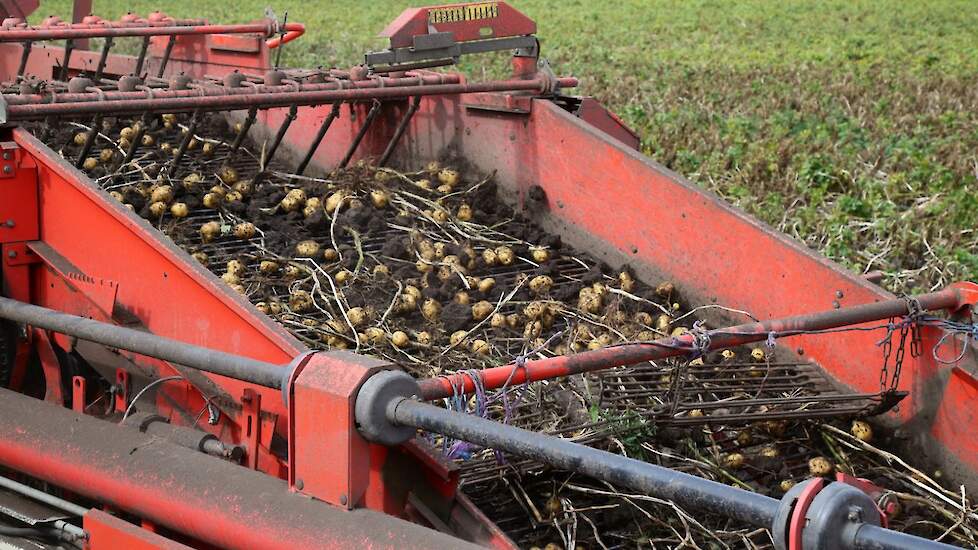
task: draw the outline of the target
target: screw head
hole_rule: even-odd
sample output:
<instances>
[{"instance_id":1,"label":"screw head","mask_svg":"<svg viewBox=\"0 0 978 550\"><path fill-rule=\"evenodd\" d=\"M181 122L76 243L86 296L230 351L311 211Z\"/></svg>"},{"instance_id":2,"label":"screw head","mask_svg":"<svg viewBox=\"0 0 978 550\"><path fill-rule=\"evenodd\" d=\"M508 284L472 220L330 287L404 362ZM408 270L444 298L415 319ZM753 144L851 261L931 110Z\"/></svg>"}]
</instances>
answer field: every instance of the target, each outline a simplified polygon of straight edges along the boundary
<instances>
[{"instance_id":1,"label":"screw head","mask_svg":"<svg viewBox=\"0 0 978 550\"><path fill-rule=\"evenodd\" d=\"M14 258L17 256L17 252L12 250L8 252L8 257L10 258Z\"/></svg>"},{"instance_id":2,"label":"screw head","mask_svg":"<svg viewBox=\"0 0 978 550\"><path fill-rule=\"evenodd\" d=\"M838 309L841 307L839 302L837 300L832 302L832 305L834 309Z\"/></svg>"},{"instance_id":3,"label":"screw head","mask_svg":"<svg viewBox=\"0 0 978 550\"><path fill-rule=\"evenodd\" d=\"M11 228L15 226L15 222L13 219L9 219L5 222L7 227L11 227Z\"/></svg>"},{"instance_id":4,"label":"screw head","mask_svg":"<svg viewBox=\"0 0 978 550\"><path fill-rule=\"evenodd\" d=\"M12 158L12 156L10 152L4 152L2 156L3 160L11 160Z\"/></svg>"},{"instance_id":5,"label":"screw head","mask_svg":"<svg viewBox=\"0 0 978 550\"><path fill-rule=\"evenodd\" d=\"M302 490L304 486L304 482L300 479L296 479L294 485L298 490Z\"/></svg>"},{"instance_id":6,"label":"screw head","mask_svg":"<svg viewBox=\"0 0 978 550\"><path fill-rule=\"evenodd\" d=\"M344 494L343 494L339 497L339 501L341 505L346 505L348 500L346 495Z\"/></svg>"},{"instance_id":7,"label":"screw head","mask_svg":"<svg viewBox=\"0 0 978 550\"><path fill-rule=\"evenodd\" d=\"M7 174L9 174L13 172L12 166L8 165L5 165L3 168L3 172Z\"/></svg>"}]
</instances>

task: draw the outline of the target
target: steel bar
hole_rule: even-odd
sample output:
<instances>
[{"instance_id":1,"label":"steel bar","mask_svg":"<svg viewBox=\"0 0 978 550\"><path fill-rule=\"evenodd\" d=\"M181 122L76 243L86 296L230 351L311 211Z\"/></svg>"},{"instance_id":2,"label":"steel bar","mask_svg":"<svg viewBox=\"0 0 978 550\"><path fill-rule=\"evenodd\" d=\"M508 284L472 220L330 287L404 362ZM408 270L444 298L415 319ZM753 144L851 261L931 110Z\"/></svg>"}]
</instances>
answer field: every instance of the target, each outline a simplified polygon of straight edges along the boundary
<instances>
[{"instance_id":1,"label":"steel bar","mask_svg":"<svg viewBox=\"0 0 978 550\"><path fill-rule=\"evenodd\" d=\"M229 159L234 157L247 135L250 129L256 120L258 109L253 107L248 112L246 118L242 124L241 131L236 136L230 148Z\"/></svg>"},{"instance_id":2,"label":"steel bar","mask_svg":"<svg viewBox=\"0 0 978 550\"><path fill-rule=\"evenodd\" d=\"M168 40L162 57L160 63L160 65L157 71L157 78L162 78L172 53L175 43L176 39L176 35L171 35Z\"/></svg>"},{"instance_id":3,"label":"steel bar","mask_svg":"<svg viewBox=\"0 0 978 550\"><path fill-rule=\"evenodd\" d=\"M40 490L28 486L3 476L0 476L0 487L13 491L66 512L73 515L82 516L88 511L88 509Z\"/></svg>"},{"instance_id":4,"label":"steel bar","mask_svg":"<svg viewBox=\"0 0 978 550\"><path fill-rule=\"evenodd\" d=\"M274 22L268 20L258 23L215 25L181 25L145 23L101 22L97 24L81 24L56 27L35 27L0 30L0 42L6 42L30 40L48 40L93 38L200 35L211 34L261 34L267 38L272 38L277 46L281 41L277 36ZM299 23L289 23L283 26L288 35L285 42L293 40L305 32L305 26Z\"/></svg>"},{"instance_id":5,"label":"steel bar","mask_svg":"<svg viewBox=\"0 0 978 550\"><path fill-rule=\"evenodd\" d=\"M856 532L853 539L851 548L858 550L955 550L959 547L936 541L925 539L904 533L864 523Z\"/></svg>"},{"instance_id":6,"label":"steel bar","mask_svg":"<svg viewBox=\"0 0 978 550\"><path fill-rule=\"evenodd\" d=\"M150 37L149 36L143 38L138 56L137 57L136 65L133 72L134 75L139 76L141 75L150 43Z\"/></svg>"},{"instance_id":7,"label":"steel bar","mask_svg":"<svg viewBox=\"0 0 978 550\"><path fill-rule=\"evenodd\" d=\"M67 80L69 73L69 64L70 60L74 47L74 43L72 39L68 39L65 44L64 53L63 63L61 67L60 75L59 79L63 81Z\"/></svg>"},{"instance_id":8,"label":"steel bar","mask_svg":"<svg viewBox=\"0 0 978 550\"><path fill-rule=\"evenodd\" d=\"M272 143L263 156L263 163L266 167L270 163L293 121L297 118L297 113L298 109L297 105L292 105L277 132Z\"/></svg>"},{"instance_id":9,"label":"steel bar","mask_svg":"<svg viewBox=\"0 0 978 550\"><path fill-rule=\"evenodd\" d=\"M638 343L618 345L566 356L559 356L525 362L522 368L514 364L481 370L480 375L484 389L497 389L507 384L513 385L606 369L688 354L695 349L695 337L690 333L681 336L661 339L651 343ZM709 343L705 351L713 351L766 340L771 332L781 335L851 326L906 315L909 309L905 299L894 299L870 304L848 307L829 311L745 324L708 331ZM915 296L923 311L956 310L974 300L973 291L956 285L941 291ZM464 373L420 380L421 396L425 401L452 396L456 388L470 393L474 388L473 379Z\"/></svg>"},{"instance_id":10,"label":"steel bar","mask_svg":"<svg viewBox=\"0 0 978 550\"><path fill-rule=\"evenodd\" d=\"M303 548L359 548L368 540L380 540L394 548L475 548L469 543L390 515L364 509L348 511L291 491L286 481L132 430L5 389L0 389L0 465L39 479L146 520L210 547L286 549Z\"/></svg>"},{"instance_id":11,"label":"steel bar","mask_svg":"<svg viewBox=\"0 0 978 550\"><path fill-rule=\"evenodd\" d=\"M75 166L79 168L83 166L83 164L90 153L99 133L98 129L102 122L103 116L100 114L95 116L91 124L91 128L86 133L86 138L75 164Z\"/></svg>"},{"instance_id":12,"label":"steel bar","mask_svg":"<svg viewBox=\"0 0 978 550\"><path fill-rule=\"evenodd\" d=\"M450 84L460 84L460 78L456 75L426 74L421 76L407 77L387 77L358 81L336 79L322 83L285 84L274 86L264 84L252 86L229 87L198 80L193 88L183 89L153 89L151 93L144 90L126 92L115 90L94 91L74 93L68 92L60 92L56 94L7 94L5 99L9 105L40 104L58 104L126 100L187 98L204 96L211 97L242 95L276 94L284 92L301 92L402 87Z\"/></svg>"},{"instance_id":13,"label":"steel bar","mask_svg":"<svg viewBox=\"0 0 978 550\"><path fill-rule=\"evenodd\" d=\"M385 166L405 131L410 121L418 109L421 100L421 96L415 96L412 100L407 111L399 122L391 139L380 158L378 162L378 166Z\"/></svg>"},{"instance_id":14,"label":"steel bar","mask_svg":"<svg viewBox=\"0 0 978 550\"><path fill-rule=\"evenodd\" d=\"M195 134L199 124L201 116L200 110L193 112L191 120L187 128L187 131L177 149L172 160L168 173L176 176L179 164L191 143L195 138Z\"/></svg>"},{"instance_id":15,"label":"steel bar","mask_svg":"<svg viewBox=\"0 0 978 550\"><path fill-rule=\"evenodd\" d=\"M142 355L159 359L211 373L253 383L270 388L281 389L282 377L287 367L193 345L141 331L100 322L5 298L0 297L0 317L119 349L128 350Z\"/></svg>"},{"instance_id":16,"label":"steel bar","mask_svg":"<svg viewBox=\"0 0 978 550\"><path fill-rule=\"evenodd\" d=\"M382 104L379 100L374 100L373 104L360 128L348 147L346 152L339 164L339 168L345 168L348 164L355 152L365 136L367 131L379 112Z\"/></svg>"},{"instance_id":17,"label":"steel bar","mask_svg":"<svg viewBox=\"0 0 978 550\"><path fill-rule=\"evenodd\" d=\"M17 76L20 77L24 75L29 57L32 49L32 41L24 41L23 46L22 53L19 65L18 67Z\"/></svg>"},{"instance_id":18,"label":"steel bar","mask_svg":"<svg viewBox=\"0 0 978 550\"><path fill-rule=\"evenodd\" d=\"M472 415L452 411L404 397L396 397L386 409L387 418L396 425L413 427L459 439L485 447L539 460L557 468L582 474L648 495L672 501L682 507L717 514L734 520L769 529L773 528L781 501L770 497L699 477L575 443L568 440L522 429ZM950 549L955 547L868 524L862 524L851 541L845 541L842 548L876 550Z\"/></svg>"},{"instance_id":19,"label":"steel bar","mask_svg":"<svg viewBox=\"0 0 978 550\"><path fill-rule=\"evenodd\" d=\"M479 445L541 460L558 468L580 473L646 494L674 501L679 505L719 514L753 525L768 528L772 527L779 505L778 500L692 475L574 443L567 440L534 432L475 416L455 412L407 398L400 397L386 408L388 419L398 425L415 427Z\"/></svg>"},{"instance_id":20,"label":"steel bar","mask_svg":"<svg viewBox=\"0 0 978 550\"><path fill-rule=\"evenodd\" d=\"M318 148L332 124L339 115L343 103L336 102L327 116L323 121L316 135L311 142L305 156L293 172L298 175L302 175L313 157L315 152Z\"/></svg>"},{"instance_id":21,"label":"steel bar","mask_svg":"<svg viewBox=\"0 0 978 550\"><path fill-rule=\"evenodd\" d=\"M252 107L267 108L316 105L342 101L379 100L409 97L415 95L423 96L508 91L531 91L542 92L549 83L543 79L530 80L512 80L475 83L413 86L271 93L254 93L246 95L231 95L207 96L198 91L196 96L164 98L164 93L154 93L154 99L149 99L144 92L141 99L93 101L72 103L12 104L8 101L8 121L36 119L46 116L88 115L101 112L116 115L150 112L182 112L202 109L211 111L224 110L238 110ZM576 86L576 78L560 79L560 88Z\"/></svg>"},{"instance_id":22,"label":"steel bar","mask_svg":"<svg viewBox=\"0 0 978 550\"><path fill-rule=\"evenodd\" d=\"M113 44L113 37L107 37L104 41L103 47L100 53L100 57L97 66L93 79L95 85L99 84L104 73L105 68L110 50Z\"/></svg>"}]
</instances>

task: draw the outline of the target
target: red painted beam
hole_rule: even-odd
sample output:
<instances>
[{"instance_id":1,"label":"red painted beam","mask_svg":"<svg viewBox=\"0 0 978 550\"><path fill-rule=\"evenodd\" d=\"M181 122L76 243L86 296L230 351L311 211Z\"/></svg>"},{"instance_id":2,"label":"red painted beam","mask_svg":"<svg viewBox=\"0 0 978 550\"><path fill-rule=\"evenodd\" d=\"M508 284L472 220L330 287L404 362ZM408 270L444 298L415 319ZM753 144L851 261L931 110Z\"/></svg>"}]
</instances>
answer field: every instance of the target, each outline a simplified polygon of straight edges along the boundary
<instances>
[{"instance_id":1,"label":"red painted beam","mask_svg":"<svg viewBox=\"0 0 978 550\"><path fill-rule=\"evenodd\" d=\"M128 428L86 416L4 389L0 389L0 465L45 481L215 547L283 549L306 548L459 548L474 547L461 540L394 517L365 509L347 511L289 491L286 482L183 447L177 446Z\"/></svg>"},{"instance_id":2,"label":"red painted beam","mask_svg":"<svg viewBox=\"0 0 978 550\"><path fill-rule=\"evenodd\" d=\"M512 385L622 366L691 353L698 350L695 335L688 333L681 336L662 339L654 342L617 345L571 355L528 361L521 368L515 364L486 369L479 373L485 389L496 389L508 384ZM707 331L704 351L722 349L766 340L770 334L783 336L857 325L908 314L907 300L895 299L816 313L740 325ZM924 311L946 310L955 311L978 302L978 286L973 283L959 283L941 291L915 296ZM455 374L420 381L421 397L426 400L450 397L457 387L471 393L475 387L472 377L466 374Z\"/></svg>"}]
</instances>

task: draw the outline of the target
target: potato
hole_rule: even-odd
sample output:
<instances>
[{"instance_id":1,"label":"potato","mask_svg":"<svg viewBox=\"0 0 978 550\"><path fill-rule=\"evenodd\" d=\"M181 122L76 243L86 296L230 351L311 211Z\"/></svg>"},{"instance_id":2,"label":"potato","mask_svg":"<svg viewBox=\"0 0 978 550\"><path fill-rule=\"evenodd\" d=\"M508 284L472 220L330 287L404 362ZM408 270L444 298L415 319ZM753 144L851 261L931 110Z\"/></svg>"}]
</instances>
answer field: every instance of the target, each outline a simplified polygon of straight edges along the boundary
<instances>
[{"instance_id":1,"label":"potato","mask_svg":"<svg viewBox=\"0 0 978 550\"><path fill-rule=\"evenodd\" d=\"M381 209L386 208L389 204L389 196L387 192L383 190L373 190L370 194L370 198L372 205L376 208Z\"/></svg>"},{"instance_id":2,"label":"potato","mask_svg":"<svg viewBox=\"0 0 978 550\"><path fill-rule=\"evenodd\" d=\"M227 272L221 275L221 279L229 285L240 284L240 278L238 274L231 272Z\"/></svg>"},{"instance_id":3,"label":"potato","mask_svg":"<svg viewBox=\"0 0 978 550\"><path fill-rule=\"evenodd\" d=\"M459 182L460 178L459 172L450 168L443 168L437 174L438 180L440 184L454 187Z\"/></svg>"},{"instance_id":4,"label":"potato","mask_svg":"<svg viewBox=\"0 0 978 550\"><path fill-rule=\"evenodd\" d=\"M334 213L342 204L346 197L345 191L337 191L328 196L324 204L325 211L330 214Z\"/></svg>"},{"instance_id":5,"label":"potato","mask_svg":"<svg viewBox=\"0 0 978 550\"><path fill-rule=\"evenodd\" d=\"M316 256L320 250L320 246L315 240L304 240L296 244L295 250L297 256L310 258Z\"/></svg>"},{"instance_id":6,"label":"potato","mask_svg":"<svg viewBox=\"0 0 978 550\"><path fill-rule=\"evenodd\" d=\"M736 356L735 352L729 349L725 349L720 352L721 361L725 362L729 362L733 360Z\"/></svg>"},{"instance_id":7,"label":"potato","mask_svg":"<svg viewBox=\"0 0 978 550\"><path fill-rule=\"evenodd\" d=\"M480 339L476 339L471 343L470 348L472 352L481 355L489 355L490 351L490 347L488 343L484 340Z\"/></svg>"},{"instance_id":8,"label":"potato","mask_svg":"<svg viewBox=\"0 0 978 550\"><path fill-rule=\"evenodd\" d=\"M323 257L326 262L334 262L339 259L339 255L338 251L332 248L326 248L323 253Z\"/></svg>"},{"instance_id":9,"label":"potato","mask_svg":"<svg viewBox=\"0 0 978 550\"><path fill-rule=\"evenodd\" d=\"M165 203L161 202L154 202L150 204L149 209L150 216L154 218L160 218L166 212L167 208Z\"/></svg>"},{"instance_id":10,"label":"potato","mask_svg":"<svg viewBox=\"0 0 978 550\"><path fill-rule=\"evenodd\" d=\"M391 334L390 340L393 346L397 348L403 348L407 346L410 342L408 335L403 331L398 330Z\"/></svg>"},{"instance_id":11,"label":"potato","mask_svg":"<svg viewBox=\"0 0 978 550\"><path fill-rule=\"evenodd\" d=\"M496 247L495 251L498 261L502 265L512 265L515 259L515 254L511 248L507 246L501 246L497 248Z\"/></svg>"},{"instance_id":12,"label":"potato","mask_svg":"<svg viewBox=\"0 0 978 550\"><path fill-rule=\"evenodd\" d=\"M482 300L472 306L472 316L474 320L481 321L489 317L489 315L494 311L494 306L490 302Z\"/></svg>"},{"instance_id":13,"label":"potato","mask_svg":"<svg viewBox=\"0 0 978 550\"><path fill-rule=\"evenodd\" d=\"M454 297L454 301L458 303L463 305L467 305L470 303L471 299L467 291L458 291Z\"/></svg>"},{"instance_id":14,"label":"potato","mask_svg":"<svg viewBox=\"0 0 978 550\"><path fill-rule=\"evenodd\" d=\"M454 346L459 344L463 342L467 335L467 332L463 330L459 330L451 334L450 339L450 344Z\"/></svg>"},{"instance_id":15,"label":"potato","mask_svg":"<svg viewBox=\"0 0 978 550\"><path fill-rule=\"evenodd\" d=\"M297 211L303 208L306 202L306 193L301 189L291 189L280 202L280 207L287 212Z\"/></svg>"},{"instance_id":16,"label":"potato","mask_svg":"<svg viewBox=\"0 0 978 550\"><path fill-rule=\"evenodd\" d=\"M538 263L543 263L548 261L550 257L550 253L547 249L540 247L532 247L531 250L531 256L534 261Z\"/></svg>"},{"instance_id":17,"label":"potato","mask_svg":"<svg viewBox=\"0 0 978 550\"><path fill-rule=\"evenodd\" d=\"M494 328L505 328L507 325L506 315L501 313L497 313L492 316L490 321L490 325Z\"/></svg>"},{"instance_id":18,"label":"potato","mask_svg":"<svg viewBox=\"0 0 978 550\"><path fill-rule=\"evenodd\" d=\"M170 211L172 216L176 218L183 218L189 215L189 208L185 203L181 202L176 202L171 206Z\"/></svg>"},{"instance_id":19,"label":"potato","mask_svg":"<svg viewBox=\"0 0 978 550\"><path fill-rule=\"evenodd\" d=\"M430 322L436 322L440 315L442 307L438 301L432 298L427 298L424 302L421 309L423 317Z\"/></svg>"},{"instance_id":20,"label":"potato","mask_svg":"<svg viewBox=\"0 0 978 550\"><path fill-rule=\"evenodd\" d=\"M105 148L100 151L99 160L103 163L107 163L111 162L115 155L115 150L109 148Z\"/></svg>"},{"instance_id":21,"label":"potato","mask_svg":"<svg viewBox=\"0 0 978 550\"><path fill-rule=\"evenodd\" d=\"M869 443L873 438L873 431L871 426L867 422L860 420L853 420L850 431L855 437L861 441Z\"/></svg>"},{"instance_id":22,"label":"potato","mask_svg":"<svg viewBox=\"0 0 978 550\"><path fill-rule=\"evenodd\" d=\"M364 330L363 335L366 341L370 344L375 346L379 345L384 342L386 335L382 329L378 327L369 327Z\"/></svg>"},{"instance_id":23,"label":"potato","mask_svg":"<svg viewBox=\"0 0 978 550\"><path fill-rule=\"evenodd\" d=\"M81 146L85 144L88 138L86 132L79 132L74 135L73 141L76 145Z\"/></svg>"},{"instance_id":24,"label":"potato","mask_svg":"<svg viewBox=\"0 0 978 550\"><path fill-rule=\"evenodd\" d=\"M600 310L602 306L602 300L592 288L588 287L584 287L579 291L578 300L578 309L591 314L597 314Z\"/></svg>"},{"instance_id":25,"label":"potato","mask_svg":"<svg viewBox=\"0 0 978 550\"><path fill-rule=\"evenodd\" d=\"M626 292L630 292L634 289L635 281L630 273L626 271L621 271L618 276L620 289Z\"/></svg>"},{"instance_id":26,"label":"potato","mask_svg":"<svg viewBox=\"0 0 978 550\"><path fill-rule=\"evenodd\" d=\"M820 456L809 459L809 471L812 476L819 477L828 476L832 474L834 467L832 463L827 458Z\"/></svg>"},{"instance_id":27,"label":"potato","mask_svg":"<svg viewBox=\"0 0 978 550\"><path fill-rule=\"evenodd\" d=\"M728 453L723 459L723 465L728 469L737 470L744 466L746 461L744 455L740 453Z\"/></svg>"},{"instance_id":28,"label":"potato","mask_svg":"<svg viewBox=\"0 0 978 550\"><path fill-rule=\"evenodd\" d=\"M550 277L545 275L541 275L532 278L529 282L528 285L531 292L537 295L545 295L550 291L554 283L553 279Z\"/></svg>"},{"instance_id":29,"label":"potato","mask_svg":"<svg viewBox=\"0 0 978 550\"><path fill-rule=\"evenodd\" d=\"M294 290L289 297L289 305L291 310L296 313L302 313L313 309L314 304L311 295L307 292L303 290Z\"/></svg>"},{"instance_id":30,"label":"potato","mask_svg":"<svg viewBox=\"0 0 978 550\"><path fill-rule=\"evenodd\" d=\"M228 192L224 197L224 202L239 202L244 198L240 192L231 190L233 191Z\"/></svg>"},{"instance_id":31,"label":"potato","mask_svg":"<svg viewBox=\"0 0 978 550\"><path fill-rule=\"evenodd\" d=\"M279 265L277 262L270 260L262 260L259 265L259 272L265 275L271 275L279 271Z\"/></svg>"},{"instance_id":32,"label":"potato","mask_svg":"<svg viewBox=\"0 0 978 550\"><path fill-rule=\"evenodd\" d=\"M349 271L344 269L337 272L334 277L338 284L345 284L349 282L353 279L353 274Z\"/></svg>"},{"instance_id":33,"label":"potato","mask_svg":"<svg viewBox=\"0 0 978 550\"><path fill-rule=\"evenodd\" d=\"M257 230L253 223L247 222L241 222L243 223L236 224L233 229L233 233L236 238L243 240L252 239L256 234Z\"/></svg>"},{"instance_id":34,"label":"potato","mask_svg":"<svg viewBox=\"0 0 978 550\"><path fill-rule=\"evenodd\" d=\"M367 321L368 317L366 310L361 306L350 308L347 312L347 318L352 326L355 328L362 326Z\"/></svg>"},{"instance_id":35,"label":"potato","mask_svg":"<svg viewBox=\"0 0 978 550\"><path fill-rule=\"evenodd\" d=\"M752 348L750 354L752 359L757 362L761 362L765 361L766 356L765 351L761 348Z\"/></svg>"},{"instance_id":36,"label":"potato","mask_svg":"<svg viewBox=\"0 0 978 550\"><path fill-rule=\"evenodd\" d=\"M238 173L234 167L228 166L223 166L218 172L218 176L221 181L228 185L232 185L238 181L239 177Z\"/></svg>"},{"instance_id":37,"label":"potato","mask_svg":"<svg viewBox=\"0 0 978 550\"><path fill-rule=\"evenodd\" d=\"M150 202L157 202L168 203L172 201L174 196L173 188L169 185L161 185L152 190L150 197Z\"/></svg>"},{"instance_id":38,"label":"potato","mask_svg":"<svg viewBox=\"0 0 978 550\"><path fill-rule=\"evenodd\" d=\"M254 192L254 182L251 180L242 180L232 185L232 190L233 190L239 193L243 196L248 196Z\"/></svg>"},{"instance_id":39,"label":"potato","mask_svg":"<svg viewBox=\"0 0 978 550\"><path fill-rule=\"evenodd\" d=\"M144 134L141 139L141 143L143 146L150 147L155 144L155 139L152 135L148 134Z\"/></svg>"},{"instance_id":40,"label":"potato","mask_svg":"<svg viewBox=\"0 0 978 550\"><path fill-rule=\"evenodd\" d=\"M477 285L476 285L479 292L486 293L490 292L494 288L495 284L495 279L491 277L487 277L478 281Z\"/></svg>"},{"instance_id":41,"label":"potato","mask_svg":"<svg viewBox=\"0 0 978 550\"><path fill-rule=\"evenodd\" d=\"M646 326L652 326L653 322L652 315L646 312L640 311L633 314L633 319L635 323Z\"/></svg>"},{"instance_id":42,"label":"potato","mask_svg":"<svg viewBox=\"0 0 978 550\"><path fill-rule=\"evenodd\" d=\"M657 295L663 298L669 298L673 293L675 289L673 283L667 281L660 284L656 287L655 291Z\"/></svg>"},{"instance_id":43,"label":"potato","mask_svg":"<svg viewBox=\"0 0 978 550\"><path fill-rule=\"evenodd\" d=\"M223 196L221 194L213 193L206 193L203 198L203 205L208 208L215 209L219 208L223 200Z\"/></svg>"},{"instance_id":44,"label":"potato","mask_svg":"<svg viewBox=\"0 0 978 550\"><path fill-rule=\"evenodd\" d=\"M425 170L430 173L438 173L441 168L441 164L437 161L433 160L428 162L425 166Z\"/></svg>"},{"instance_id":45,"label":"potato","mask_svg":"<svg viewBox=\"0 0 978 550\"><path fill-rule=\"evenodd\" d=\"M124 199L123 195L120 192L116 191L112 191L108 193L116 200L120 202L122 202Z\"/></svg>"},{"instance_id":46,"label":"potato","mask_svg":"<svg viewBox=\"0 0 978 550\"><path fill-rule=\"evenodd\" d=\"M244 263L236 259L232 259L227 262L226 267L226 272L235 274L239 276L244 274L246 270Z\"/></svg>"},{"instance_id":47,"label":"potato","mask_svg":"<svg viewBox=\"0 0 978 550\"><path fill-rule=\"evenodd\" d=\"M471 221L473 215L472 208L467 204L462 203L458 208L456 214L456 218L461 221Z\"/></svg>"},{"instance_id":48,"label":"potato","mask_svg":"<svg viewBox=\"0 0 978 550\"><path fill-rule=\"evenodd\" d=\"M498 262L498 257L494 249L487 249L482 252L482 256L484 263L488 266L495 266Z\"/></svg>"},{"instance_id":49,"label":"potato","mask_svg":"<svg viewBox=\"0 0 978 550\"><path fill-rule=\"evenodd\" d=\"M201 150L202 156L209 157L213 155L216 149L216 145L211 142L205 142Z\"/></svg>"},{"instance_id":50,"label":"potato","mask_svg":"<svg viewBox=\"0 0 978 550\"><path fill-rule=\"evenodd\" d=\"M200 251L196 251L191 255L195 260L202 264L206 266L208 263L208 257L206 253Z\"/></svg>"}]
</instances>

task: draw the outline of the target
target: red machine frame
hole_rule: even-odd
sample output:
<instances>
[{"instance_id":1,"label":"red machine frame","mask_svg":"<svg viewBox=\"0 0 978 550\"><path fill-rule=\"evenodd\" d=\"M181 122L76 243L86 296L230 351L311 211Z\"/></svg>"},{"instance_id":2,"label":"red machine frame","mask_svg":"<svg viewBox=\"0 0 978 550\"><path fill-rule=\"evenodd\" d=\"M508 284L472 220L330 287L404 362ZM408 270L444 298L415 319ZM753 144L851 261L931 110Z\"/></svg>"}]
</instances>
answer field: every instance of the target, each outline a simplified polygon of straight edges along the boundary
<instances>
[{"instance_id":1,"label":"red machine frame","mask_svg":"<svg viewBox=\"0 0 978 550\"><path fill-rule=\"evenodd\" d=\"M221 413L215 423L196 424L221 439L247 448L241 482L265 487L297 514L308 513L306 524L285 513L251 524L255 517L241 512L271 510L256 492L245 497L256 501L205 510L204 496L214 483L171 485L171 495L153 488L161 479L129 483L99 455L74 452L56 437L18 438L16 429L4 432L0 458L24 472L146 518L148 528L158 523L171 537L163 537L93 509L85 519L90 548L180 546L175 540L234 546L352 543L353 539L316 540L313 518L354 524L364 517L407 538L387 543L407 546L445 543L448 539L407 529L394 515L437 528L443 517L472 541L506 547L512 544L457 491L454 469L417 441L392 449L365 441L355 430L351 401L367 376L389 366L347 353L314 354L145 222L110 198L80 172L22 128L0 133L0 248L5 296L88 318L133 327L192 344L283 365L287 399L278 391L33 329L21 343L12 387L19 387L32 346L52 379L59 370L54 349L79 351L102 367L154 379L180 374L189 382L166 383L157 397L156 408L176 425L191 425L206 401L194 387L205 388ZM720 302L768 319L890 299L894 297L758 222L635 151L631 131L594 102L572 113L560 102L497 92L425 96L408 122L393 161L408 164L417 158L467 158L475 171L497 170L497 179L522 207L532 186L542 189L548 209L531 212L542 225L616 265L628 263L641 275L676 280L685 297L703 303ZM956 479L974 481L978 470L978 424L972 404L978 401L978 360L972 352L954 366L942 366L926 353L906 365L902 381L911 394L887 420L906 426L911 445ZM876 335L851 331L831 338L795 335L789 341L798 358L814 360L842 385L858 392L874 391L879 371L851 367L878 363ZM221 49L201 36L178 37L168 72L221 75L236 67L259 75L270 68L266 42L253 51ZM357 134L369 106L352 103L311 159L319 167L336 166ZM411 104L406 99L387 101L353 158L379 157ZM283 153L298 159L332 106L304 106L283 143ZM37 409L33 435L78 416L53 406ZM252 133L257 140L273 134L288 114L285 108L262 111ZM298 491L360 515L334 516L289 499ZM58 47L32 50L28 65L37 75L51 72L50 52L58 59ZM112 55L105 66L109 74L124 75L135 59ZM7 59L16 58L14 44L0 44L0 74L16 72ZM80 70L93 63L94 52L80 52L71 59L71 69ZM63 404L60 383L48 384L48 400ZM288 460L272 451L277 437L289 442ZM923 330L924 346L932 348L941 334L935 329ZM337 466L328 472L317 466L325 455ZM75 388L74 401L83 403L84 389ZM587 155L567 156L566 151L589 151Z\"/></svg>"}]
</instances>

